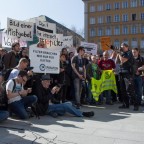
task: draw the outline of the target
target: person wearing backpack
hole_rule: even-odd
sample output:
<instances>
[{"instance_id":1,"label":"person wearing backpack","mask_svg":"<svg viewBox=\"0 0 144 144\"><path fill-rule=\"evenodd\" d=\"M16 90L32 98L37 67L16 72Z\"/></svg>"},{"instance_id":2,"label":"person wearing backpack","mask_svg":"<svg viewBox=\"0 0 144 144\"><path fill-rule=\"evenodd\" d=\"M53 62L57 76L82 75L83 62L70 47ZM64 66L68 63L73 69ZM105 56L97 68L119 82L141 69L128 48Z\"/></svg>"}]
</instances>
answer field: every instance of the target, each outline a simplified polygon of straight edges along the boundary
<instances>
[{"instance_id":1,"label":"person wearing backpack","mask_svg":"<svg viewBox=\"0 0 144 144\"><path fill-rule=\"evenodd\" d=\"M34 106L37 101L37 97L35 95L31 95L27 96L29 92L30 94L32 90L30 89L26 89L26 91L23 87L23 85L27 82L28 78L27 72L25 71L20 71L17 77L8 81L6 84L6 92L8 100L8 105L10 112L14 113L15 114L21 119L25 119L29 118L29 116L26 110L26 108L33 106Z\"/></svg>"}]
</instances>

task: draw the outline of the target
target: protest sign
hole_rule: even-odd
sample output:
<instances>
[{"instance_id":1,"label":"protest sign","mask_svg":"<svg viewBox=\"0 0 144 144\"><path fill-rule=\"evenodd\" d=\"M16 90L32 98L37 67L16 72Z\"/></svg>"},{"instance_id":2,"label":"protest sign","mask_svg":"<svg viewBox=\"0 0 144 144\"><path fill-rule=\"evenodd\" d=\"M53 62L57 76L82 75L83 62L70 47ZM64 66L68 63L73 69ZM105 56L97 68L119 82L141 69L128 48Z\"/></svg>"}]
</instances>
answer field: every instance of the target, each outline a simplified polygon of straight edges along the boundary
<instances>
[{"instance_id":1,"label":"protest sign","mask_svg":"<svg viewBox=\"0 0 144 144\"><path fill-rule=\"evenodd\" d=\"M103 51L111 49L108 47L111 45L111 41L110 37L101 37L101 47Z\"/></svg>"},{"instance_id":2,"label":"protest sign","mask_svg":"<svg viewBox=\"0 0 144 144\"><path fill-rule=\"evenodd\" d=\"M9 36L5 33L2 33L2 47L11 48L13 43L15 42L19 42L20 43L20 47L27 47L27 42L25 41L19 40L15 38Z\"/></svg>"},{"instance_id":3,"label":"protest sign","mask_svg":"<svg viewBox=\"0 0 144 144\"><path fill-rule=\"evenodd\" d=\"M81 46L83 46L85 50L85 52L91 54L96 55L97 53L97 44L93 43L81 42Z\"/></svg>"},{"instance_id":4,"label":"protest sign","mask_svg":"<svg viewBox=\"0 0 144 144\"><path fill-rule=\"evenodd\" d=\"M63 47L63 34L56 34L56 37L52 39L49 39L45 40L46 47L51 49L52 50L56 50L61 51L61 50Z\"/></svg>"},{"instance_id":5,"label":"protest sign","mask_svg":"<svg viewBox=\"0 0 144 144\"><path fill-rule=\"evenodd\" d=\"M73 47L73 37L71 36L63 36L63 47Z\"/></svg>"},{"instance_id":6,"label":"protest sign","mask_svg":"<svg viewBox=\"0 0 144 144\"><path fill-rule=\"evenodd\" d=\"M34 32L33 25L35 24L28 22L20 21L9 18L7 18L7 35L11 36L18 39L26 41L32 41L33 39L33 30Z\"/></svg>"},{"instance_id":7,"label":"protest sign","mask_svg":"<svg viewBox=\"0 0 144 144\"><path fill-rule=\"evenodd\" d=\"M52 38L56 37L56 24L52 23L45 22L38 20L36 22L36 33L37 37L44 39L54 39Z\"/></svg>"},{"instance_id":8,"label":"protest sign","mask_svg":"<svg viewBox=\"0 0 144 144\"><path fill-rule=\"evenodd\" d=\"M54 51L47 49L38 48L34 47L30 47L29 52L30 62L31 66L35 67L34 68L33 71L37 73L45 73L58 74L60 70L59 65L60 61L59 60L60 56L60 52L56 51Z\"/></svg>"}]
</instances>

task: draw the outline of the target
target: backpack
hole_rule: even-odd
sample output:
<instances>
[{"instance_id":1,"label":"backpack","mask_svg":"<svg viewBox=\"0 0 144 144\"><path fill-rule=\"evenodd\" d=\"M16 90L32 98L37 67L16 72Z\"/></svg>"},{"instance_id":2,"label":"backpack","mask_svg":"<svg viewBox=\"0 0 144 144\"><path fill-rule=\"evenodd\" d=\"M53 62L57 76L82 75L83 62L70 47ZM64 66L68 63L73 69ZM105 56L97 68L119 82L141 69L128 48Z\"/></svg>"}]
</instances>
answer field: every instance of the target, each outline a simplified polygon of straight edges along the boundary
<instances>
[{"instance_id":1,"label":"backpack","mask_svg":"<svg viewBox=\"0 0 144 144\"><path fill-rule=\"evenodd\" d=\"M4 81L1 85L1 90L2 88L0 98L0 110L8 110L8 100L6 92L6 85L8 81ZM14 79L12 79L14 84L12 92L13 92L16 86L16 83Z\"/></svg>"},{"instance_id":2,"label":"backpack","mask_svg":"<svg viewBox=\"0 0 144 144\"><path fill-rule=\"evenodd\" d=\"M5 69L3 76L4 74L4 81L6 82L7 81L9 77L11 72L12 72L13 69L18 69L16 68L11 68L6 70Z\"/></svg>"}]
</instances>

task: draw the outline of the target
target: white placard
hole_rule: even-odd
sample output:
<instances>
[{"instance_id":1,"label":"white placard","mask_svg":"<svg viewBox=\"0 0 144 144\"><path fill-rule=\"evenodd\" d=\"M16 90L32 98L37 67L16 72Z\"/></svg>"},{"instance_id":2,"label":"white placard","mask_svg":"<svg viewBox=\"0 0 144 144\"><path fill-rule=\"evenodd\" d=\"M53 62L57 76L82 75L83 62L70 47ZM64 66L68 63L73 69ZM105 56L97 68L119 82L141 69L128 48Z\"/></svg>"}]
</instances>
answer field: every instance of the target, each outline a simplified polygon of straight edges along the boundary
<instances>
[{"instance_id":1,"label":"white placard","mask_svg":"<svg viewBox=\"0 0 144 144\"><path fill-rule=\"evenodd\" d=\"M56 34L56 37L52 38L54 39L49 39L45 40L46 46L46 47L51 49L52 50L56 50L61 51L61 50L63 47L63 34Z\"/></svg>"},{"instance_id":2,"label":"white placard","mask_svg":"<svg viewBox=\"0 0 144 144\"><path fill-rule=\"evenodd\" d=\"M59 66L60 60L60 52L56 51L48 50L50 49L40 48L30 47L29 52L30 61L31 63L30 62L31 66L35 67L34 68L33 71L37 73L45 73L58 74L60 70Z\"/></svg>"},{"instance_id":3,"label":"white placard","mask_svg":"<svg viewBox=\"0 0 144 144\"><path fill-rule=\"evenodd\" d=\"M4 47L9 48L11 48L13 43L15 42L19 42L20 43L20 47L27 47L27 42L25 41L19 40L15 38L9 36L5 33L2 33L2 47L6 48Z\"/></svg>"},{"instance_id":4,"label":"white placard","mask_svg":"<svg viewBox=\"0 0 144 144\"><path fill-rule=\"evenodd\" d=\"M83 46L85 50L85 52L90 54L97 55L97 44L93 43L81 42L81 46Z\"/></svg>"},{"instance_id":5,"label":"white placard","mask_svg":"<svg viewBox=\"0 0 144 144\"><path fill-rule=\"evenodd\" d=\"M36 33L37 37L44 39L50 39L54 37L55 37L56 31L56 24L52 23L45 22L38 20L36 22Z\"/></svg>"},{"instance_id":6,"label":"white placard","mask_svg":"<svg viewBox=\"0 0 144 144\"><path fill-rule=\"evenodd\" d=\"M63 36L63 47L73 47L73 37L71 36Z\"/></svg>"},{"instance_id":7,"label":"white placard","mask_svg":"<svg viewBox=\"0 0 144 144\"><path fill-rule=\"evenodd\" d=\"M7 33L8 35L13 37L19 39L26 41L32 41L33 39L33 35L34 27L33 25L35 24L28 22L20 21L9 18L7 18Z\"/></svg>"}]
</instances>

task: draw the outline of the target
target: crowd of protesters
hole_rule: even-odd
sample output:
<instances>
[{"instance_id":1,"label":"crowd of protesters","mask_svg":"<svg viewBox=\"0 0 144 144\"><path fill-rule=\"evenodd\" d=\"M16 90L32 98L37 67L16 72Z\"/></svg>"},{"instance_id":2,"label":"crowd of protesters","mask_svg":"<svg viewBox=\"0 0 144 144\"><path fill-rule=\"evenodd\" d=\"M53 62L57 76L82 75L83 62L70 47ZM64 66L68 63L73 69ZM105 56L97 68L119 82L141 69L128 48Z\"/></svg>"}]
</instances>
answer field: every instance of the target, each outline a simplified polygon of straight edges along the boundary
<instances>
[{"instance_id":1,"label":"crowd of protesters","mask_svg":"<svg viewBox=\"0 0 144 144\"><path fill-rule=\"evenodd\" d=\"M9 116L15 115L21 119L26 119L30 117L31 111L36 114L41 115L50 115L54 117L61 116L67 112L75 116L81 117L85 116L90 117L94 115L94 111L86 112L82 112L80 109L83 104L92 105L94 106L103 104L112 105L117 101L123 104L118 108L128 109L132 105L134 106L134 110L137 111L139 110L139 106L142 105L143 81L142 72L144 69L144 58L141 56L138 48L130 49L126 43L122 43L120 48L118 49L111 45L112 53L104 50L103 55L94 55L85 53L84 47L81 46L77 48L77 55L73 52L68 52L67 48L63 48L60 55L60 74L47 74L33 73L33 67L30 66L30 59L28 55L28 48L20 48L19 43L12 43L12 50L8 52L1 48L0 51L0 85L6 80L5 78L9 69L10 72L7 78L6 89L7 101L8 103L7 110L0 110L0 121L6 120ZM91 79L94 78L98 80L101 79L101 75L104 70L112 70L115 74L116 81L118 92L116 95L112 90L105 90L99 97L99 101L95 100L91 92ZM41 42L36 45L40 48L44 48L45 46L43 42ZM0 89L0 95L1 93L1 87Z\"/></svg>"}]
</instances>

